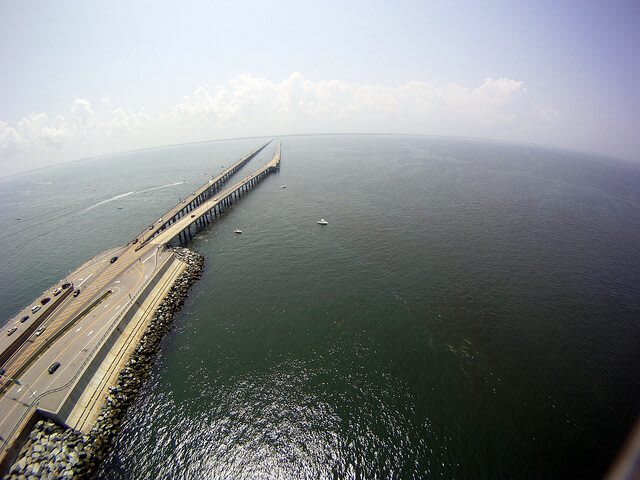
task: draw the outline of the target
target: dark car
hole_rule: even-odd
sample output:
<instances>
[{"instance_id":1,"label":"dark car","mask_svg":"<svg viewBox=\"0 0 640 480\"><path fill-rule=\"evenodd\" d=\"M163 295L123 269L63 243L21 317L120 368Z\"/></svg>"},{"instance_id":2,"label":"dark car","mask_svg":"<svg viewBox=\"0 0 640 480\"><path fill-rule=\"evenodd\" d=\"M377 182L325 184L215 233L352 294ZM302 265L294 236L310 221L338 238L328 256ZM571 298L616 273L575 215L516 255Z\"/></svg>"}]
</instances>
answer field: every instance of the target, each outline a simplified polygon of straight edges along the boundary
<instances>
[{"instance_id":1,"label":"dark car","mask_svg":"<svg viewBox=\"0 0 640 480\"><path fill-rule=\"evenodd\" d=\"M136 244L138 242L138 238L137 238L133 240L132 244Z\"/></svg>"},{"instance_id":2,"label":"dark car","mask_svg":"<svg viewBox=\"0 0 640 480\"><path fill-rule=\"evenodd\" d=\"M51 374L53 374L60 366L60 362L53 362L48 369L48 373Z\"/></svg>"},{"instance_id":3,"label":"dark car","mask_svg":"<svg viewBox=\"0 0 640 480\"><path fill-rule=\"evenodd\" d=\"M66 289L70 287L71 285L71 283L67 282L62 284L62 289Z\"/></svg>"},{"instance_id":4,"label":"dark car","mask_svg":"<svg viewBox=\"0 0 640 480\"><path fill-rule=\"evenodd\" d=\"M41 304L44 305L48 303L50 301L50 297L46 297L42 299L41 300Z\"/></svg>"},{"instance_id":5,"label":"dark car","mask_svg":"<svg viewBox=\"0 0 640 480\"><path fill-rule=\"evenodd\" d=\"M112 263L112 264L116 262L118 260L118 256L115 256L110 259L110 263Z\"/></svg>"},{"instance_id":6,"label":"dark car","mask_svg":"<svg viewBox=\"0 0 640 480\"><path fill-rule=\"evenodd\" d=\"M29 315L26 315L22 317L20 321L22 322L20 323L24 323L25 322L30 318Z\"/></svg>"},{"instance_id":7,"label":"dark car","mask_svg":"<svg viewBox=\"0 0 640 480\"><path fill-rule=\"evenodd\" d=\"M81 292L80 288L77 288L73 294L74 298L75 297L79 296Z\"/></svg>"}]
</instances>

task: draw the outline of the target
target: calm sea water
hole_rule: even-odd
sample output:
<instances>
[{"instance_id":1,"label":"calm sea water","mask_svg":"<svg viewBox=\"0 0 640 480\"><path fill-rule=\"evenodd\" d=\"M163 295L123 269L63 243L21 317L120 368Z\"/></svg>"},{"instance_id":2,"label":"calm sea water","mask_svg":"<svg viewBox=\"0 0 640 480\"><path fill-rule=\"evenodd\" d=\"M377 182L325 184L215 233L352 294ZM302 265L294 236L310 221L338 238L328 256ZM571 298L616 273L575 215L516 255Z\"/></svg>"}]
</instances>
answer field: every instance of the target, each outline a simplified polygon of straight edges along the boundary
<instances>
[{"instance_id":1,"label":"calm sea water","mask_svg":"<svg viewBox=\"0 0 640 480\"><path fill-rule=\"evenodd\" d=\"M604 474L640 411L640 167L611 160L536 148L436 138L391 136L283 137L283 166L189 245L206 256L207 267L166 339L151 379L127 415L123 430L99 476L106 479L399 478L599 478ZM0 310L4 319L91 255L125 242L216 171L261 144L259 139L171 147L77 162L0 181ZM242 170L241 176L272 158L272 147ZM325 228L314 223L322 216L330 222Z\"/></svg>"}]
</instances>

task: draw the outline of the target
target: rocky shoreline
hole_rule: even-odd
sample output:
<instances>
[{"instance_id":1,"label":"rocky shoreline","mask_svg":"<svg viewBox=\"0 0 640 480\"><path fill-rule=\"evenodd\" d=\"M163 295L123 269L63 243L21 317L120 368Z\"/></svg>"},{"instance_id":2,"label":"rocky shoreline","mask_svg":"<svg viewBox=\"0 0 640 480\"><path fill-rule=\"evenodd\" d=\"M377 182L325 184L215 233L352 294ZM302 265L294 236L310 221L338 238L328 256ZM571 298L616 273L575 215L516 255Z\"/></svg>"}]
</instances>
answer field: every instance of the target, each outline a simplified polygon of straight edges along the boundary
<instances>
[{"instance_id":1,"label":"rocky shoreline","mask_svg":"<svg viewBox=\"0 0 640 480\"><path fill-rule=\"evenodd\" d=\"M187 269L180 275L155 313L143 336L126 365L120 372L116 385L112 387L96 423L88 435L62 427L49 420L41 420L36 423L18 457L4 478L24 480L45 479L82 479L89 478L103 459L108 447L119 430L123 418L128 407L149 375L162 339L169 329L175 313L181 308L191 286L201 275L204 265L204 257L197 253L184 248L171 248L178 259L187 263Z\"/></svg>"}]
</instances>

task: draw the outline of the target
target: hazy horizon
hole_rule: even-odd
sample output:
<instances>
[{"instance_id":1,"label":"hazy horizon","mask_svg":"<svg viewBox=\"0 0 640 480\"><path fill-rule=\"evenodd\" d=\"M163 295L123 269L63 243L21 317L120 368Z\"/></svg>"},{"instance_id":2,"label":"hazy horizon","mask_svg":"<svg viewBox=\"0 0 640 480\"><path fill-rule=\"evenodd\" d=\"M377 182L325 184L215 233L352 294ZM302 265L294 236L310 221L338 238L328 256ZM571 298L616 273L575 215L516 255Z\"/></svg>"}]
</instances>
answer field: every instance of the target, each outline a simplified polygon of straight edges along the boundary
<instances>
[{"instance_id":1,"label":"hazy horizon","mask_svg":"<svg viewBox=\"0 0 640 480\"><path fill-rule=\"evenodd\" d=\"M161 144L123 150L119 150L63 160L53 163L48 163L30 168L8 173L0 170L0 181L21 175L28 174L59 165L96 160L106 158L158 150L201 144L232 142L256 139L267 139L278 141L293 137L354 136L367 136L376 137L393 136L413 138L438 139L444 139L482 144L487 143L498 145L515 146L546 150L578 156L586 156L601 159L606 159L626 164L633 163L630 159L553 145L545 145L522 141L507 140L477 137L404 133L397 133L345 132L324 132L321 133L287 134L273 135L260 135L244 137L234 137Z\"/></svg>"},{"instance_id":2,"label":"hazy horizon","mask_svg":"<svg viewBox=\"0 0 640 480\"><path fill-rule=\"evenodd\" d=\"M49 165L120 152L168 145L245 137L312 134L393 134L428 135L515 142L639 161L640 140L635 133L640 100L636 85L640 78L639 39L640 6L634 2L540 2L515 5L505 1L486 4L405 1L391 6L381 2L324 3L320 6L283 2L273 6L250 2L190 2L177 6L168 2L109 3L71 1L53 4L29 2L0 5L0 58L6 67L0 83L3 94L0 104L0 177Z\"/></svg>"}]
</instances>

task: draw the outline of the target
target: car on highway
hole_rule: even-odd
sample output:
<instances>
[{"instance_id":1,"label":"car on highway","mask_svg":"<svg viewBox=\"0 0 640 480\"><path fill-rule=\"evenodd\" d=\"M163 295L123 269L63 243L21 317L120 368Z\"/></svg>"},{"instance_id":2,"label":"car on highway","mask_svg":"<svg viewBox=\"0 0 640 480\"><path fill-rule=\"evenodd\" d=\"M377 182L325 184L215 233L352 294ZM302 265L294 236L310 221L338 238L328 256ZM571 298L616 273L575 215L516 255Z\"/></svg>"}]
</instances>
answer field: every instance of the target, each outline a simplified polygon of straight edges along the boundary
<instances>
[{"instance_id":1,"label":"car on highway","mask_svg":"<svg viewBox=\"0 0 640 480\"><path fill-rule=\"evenodd\" d=\"M17 327L12 327L12 328L8 330L7 335L8 336L10 336L17 331Z\"/></svg>"},{"instance_id":2,"label":"car on highway","mask_svg":"<svg viewBox=\"0 0 640 480\"><path fill-rule=\"evenodd\" d=\"M110 261L111 264L115 263L118 259L118 256L115 256L111 258Z\"/></svg>"},{"instance_id":3,"label":"car on highway","mask_svg":"<svg viewBox=\"0 0 640 480\"><path fill-rule=\"evenodd\" d=\"M78 287L73 294L73 297L78 297L80 295L81 291L80 287L79 289Z\"/></svg>"},{"instance_id":4,"label":"car on highway","mask_svg":"<svg viewBox=\"0 0 640 480\"><path fill-rule=\"evenodd\" d=\"M46 304L51 300L50 297L43 297L45 298L41 299L41 304L44 305Z\"/></svg>"},{"instance_id":5,"label":"car on highway","mask_svg":"<svg viewBox=\"0 0 640 480\"><path fill-rule=\"evenodd\" d=\"M56 288L53 293L54 297L55 296L59 295L62 291L62 289L60 288Z\"/></svg>"},{"instance_id":6,"label":"car on highway","mask_svg":"<svg viewBox=\"0 0 640 480\"><path fill-rule=\"evenodd\" d=\"M20 321L22 322L20 323L24 323L25 322L30 318L29 315L26 315L22 317Z\"/></svg>"},{"instance_id":7,"label":"car on highway","mask_svg":"<svg viewBox=\"0 0 640 480\"><path fill-rule=\"evenodd\" d=\"M138 242L138 238L137 238L133 240L132 243L132 244L136 244Z\"/></svg>"},{"instance_id":8,"label":"car on highway","mask_svg":"<svg viewBox=\"0 0 640 480\"><path fill-rule=\"evenodd\" d=\"M40 326L35 332L36 336L40 336L45 330L45 328L44 326Z\"/></svg>"},{"instance_id":9,"label":"car on highway","mask_svg":"<svg viewBox=\"0 0 640 480\"><path fill-rule=\"evenodd\" d=\"M49 374L53 374L60 366L60 362L54 362L49 366L48 371Z\"/></svg>"},{"instance_id":10,"label":"car on highway","mask_svg":"<svg viewBox=\"0 0 640 480\"><path fill-rule=\"evenodd\" d=\"M72 283L66 282L62 284L62 289L66 289L70 287Z\"/></svg>"},{"instance_id":11,"label":"car on highway","mask_svg":"<svg viewBox=\"0 0 640 480\"><path fill-rule=\"evenodd\" d=\"M34 314L38 312L41 308L41 306L40 305L36 305L34 306L33 306L31 310L32 314Z\"/></svg>"}]
</instances>

